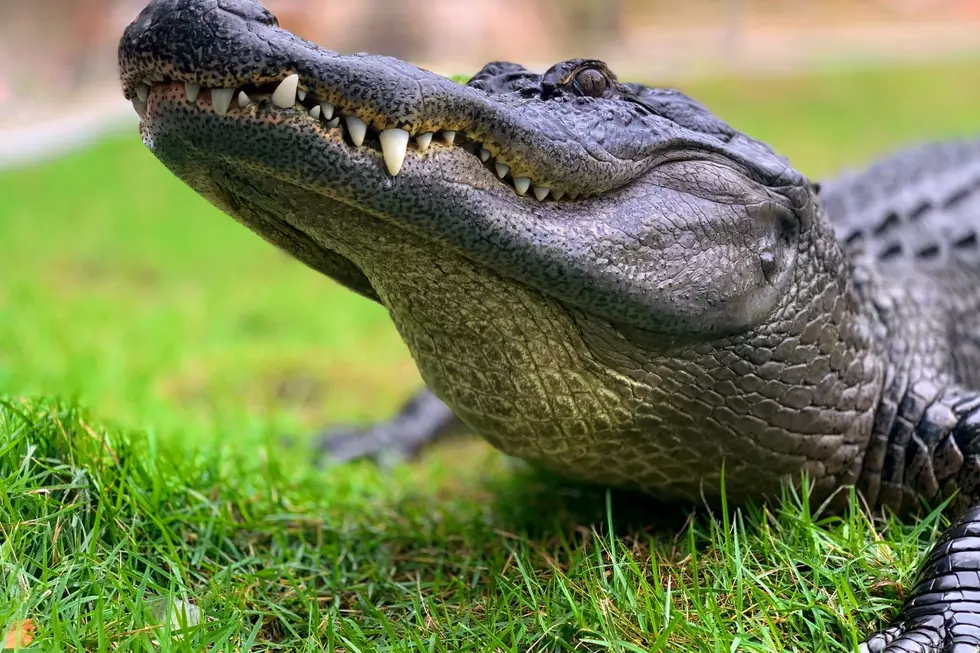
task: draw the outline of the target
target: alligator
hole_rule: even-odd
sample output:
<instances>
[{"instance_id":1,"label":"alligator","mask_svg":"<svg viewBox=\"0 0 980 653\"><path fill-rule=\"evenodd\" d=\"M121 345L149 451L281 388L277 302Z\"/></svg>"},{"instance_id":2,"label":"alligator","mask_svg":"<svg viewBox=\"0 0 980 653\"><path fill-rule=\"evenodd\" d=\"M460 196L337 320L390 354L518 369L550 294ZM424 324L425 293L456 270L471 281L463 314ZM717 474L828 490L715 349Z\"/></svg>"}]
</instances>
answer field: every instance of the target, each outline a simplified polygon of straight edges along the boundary
<instances>
[{"instance_id":1,"label":"alligator","mask_svg":"<svg viewBox=\"0 0 980 653\"><path fill-rule=\"evenodd\" d=\"M871 509L912 516L943 504L953 522L929 552L897 618L861 645L868 651L980 651L980 139L921 144L821 185L811 181L765 143L738 131L682 92L620 81L601 60L569 59L539 74L512 63L491 62L464 84L390 57L332 52L289 33L255 0L153 0L126 30L118 47L122 86L140 116L142 141L176 176L221 210L305 264L387 309L429 388L399 420L365 438L344 435L331 447L343 457L419 448L454 417L502 451L578 480L640 490L668 501L718 503L724 491L730 504L769 500L786 485L808 484L813 502L833 508L846 503L845 488L856 488Z\"/></svg>"}]
</instances>

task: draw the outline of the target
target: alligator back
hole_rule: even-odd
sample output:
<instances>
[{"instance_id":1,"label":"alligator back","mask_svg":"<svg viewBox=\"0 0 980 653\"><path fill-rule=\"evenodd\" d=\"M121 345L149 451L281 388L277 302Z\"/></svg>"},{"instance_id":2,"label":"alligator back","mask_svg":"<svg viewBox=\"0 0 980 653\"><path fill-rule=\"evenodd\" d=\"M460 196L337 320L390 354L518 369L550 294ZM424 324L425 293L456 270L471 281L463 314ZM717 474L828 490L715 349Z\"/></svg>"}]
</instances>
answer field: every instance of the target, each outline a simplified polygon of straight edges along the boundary
<instances>
[{"instance_id":1,"label":"alligator back","mask_svg":"<svg viewBox=\"0 0 980 653\"><path fill-rule=\"evenodd\" d=\"M963 385L980 389L980 139L964 141L931 143L910 148L879 160L862 172L847 172L823 185L821 196L842 246L858 270L865 268L877 280L872 299L886 325L889 341L904 340L911 351L945 353L933 362ZM890 298L905 293L902 302L928 308L909 317L889 311Z\"/></svg>"},{"instance_id":2,"label":"alligator back","mask_svg":"<svg viewBox=\"0 0 980 653\"><path fill-rule=\"evenodd\" d=\"M881 264L915 265L917 261L945 260L954 255L959 260L980 265L980 138L972 140L928 143L909 148L881 159L862 171L849 171L823 184L821 195L838 236L848 254L856 258L867 258Z\"/></svg>"}]
</instances>

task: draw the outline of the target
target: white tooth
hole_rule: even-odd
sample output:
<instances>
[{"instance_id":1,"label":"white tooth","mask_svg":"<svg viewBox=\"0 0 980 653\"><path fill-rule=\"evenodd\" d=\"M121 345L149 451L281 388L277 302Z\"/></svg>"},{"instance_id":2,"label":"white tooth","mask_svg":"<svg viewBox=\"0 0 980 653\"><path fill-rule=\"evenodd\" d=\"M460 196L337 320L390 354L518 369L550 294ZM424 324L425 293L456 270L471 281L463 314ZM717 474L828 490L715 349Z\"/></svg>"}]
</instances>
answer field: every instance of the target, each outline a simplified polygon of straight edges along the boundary
<instances>
[{"instance_id":1,"label":"white tooth","mask_svg":"<svg viewBox=\"0 0 980 653\"><path fill-rule=\"evenodd\" d=\"M138 84L136 87L136 94L139 101L145 104L148 98L149 86L142 84Z\"/></svg>"},{"instance_id":2,"label":"white tooth","mask_svg":"<svg viewBox=\"0 0 980 653\"><path fill-rule=\"evenodd\" d=\"M575 192L569 191L567 194L570 200L577 200L579 196L579 192Z\"/></svg>"},{"instance_id":3,"label":"white tooth","mask_svg":"<svg viewBox=\"0 0 980 653\"><path fill-rule=\"evenodd\" d=\"M427 150L432 141L433 135L430 131L426 133L423 133L417 136L416 139L419 151L423 152Z\"/></svg>"},{"instance_id":4,"label":"white tooth","mask_svg":"<svg viewBox=\"0 0 980 653\"><path fill-rule=\"evenodd\" d=\"M151 79L155 82L162 82L165 80L165 76L161 73L160 72L156 72L151 74L150 79Z\"/></svg>"},{"instance_id":5,"label":"white tooth","mask_svg":"<svg viewBox=\"0 0 980 653\"><path fill-rule=\"evenodd\" d=\"M243 109L247 107L251 104L251 99L244 91L240 91L238 98L238 104L239 108Z\"/></svg>"},{"instance_id":6,"label":"white tooth","mask_svg":"<svg viewBox=\"0 0 980 653\"><path fill-rule=\"evenodd\" d=\"M527 177L515 177L513 181L518 194L518 195L524 196L530 186L531 179Z\"/></svg>"},{"instance_id":7,"label":"white tooth","mask_svg":"<svg viewBox=\"0 0 980 653\"><path fill-rule=\"evenodd\" d=\"M538 201L542 201L546 198L551 190L550 188L541 186L533 186L533 192Z\"/></svg>"},{"instance_id":8,"label":"white tooth","mask_svg":"<svg viewBox=\"0 0 980 653\"><path fill-rule=\"evenodd\" d=\"M397 128L383 130L380 134L379 138L385 162L389 173L395 176L399 173L405 159L407 147L410 136L409 132L403 129Z\"/></svg>"},{"instance_id":9,"label":"white tooth","mask_svg":"<svg viewBox=\"0 0 980 653\"><path fill-rule=\"evenodd\" d=\"M559 200L565 195L564 191L556 190L558 189L553 189L552 192L552 196L554 200Z\"/></svg>"},{"instance_id":10,"label":"white tooth","mask_svg":"<svg viewBox=\"0 0 980 653\"><path fill-rule=\"evenodd\" d=\"M495 166L496 172L499 178L503 179L507 175L509 171L509 167L505 164L500 163L496 163Z\"/></svg>"},{"instance_id":11,"label":"white tooth","mask_svg":"<svg viewBox=\"0 0 980 653\"><path fill-rule=\"evenodd\" d=\"M351 138L355 145L359 146L363 144L364 139L366 135L367 127L366 122L355 116L347 116L345 119Z\"/></svg>"},{"instance_id":12,"label":"white tooth","mask_svg":"<svg viewBox=\"0 0 980 653\"><path fill-rule=\"evenodd\" d=\"M229 107L234 94L235 89L222 89L216 88L211 90L211 97L213 108L216 114L221 115L225 115Z\"/></svg>"},{"instance_id":13,"label":"white tooth","mask_svg":"<svg viewBox=\"0 0 980 653\"><path fill-rule=\"evenodd\" d=\"M135 96L132 100L133 108L141 118L144 117L146 108L145 104L138 99Z\"/></svg>"},{"instance_id":14,"label":"white tooth","mask_svg":"<svg viewBox=\"0 0 980 653\"><path fill-rule=\"evenodd\" d=\"M484 148L485 149L481 149L480 156L481 161L485 162L489 160L491 158L492 154L490 151Z\"/></svg>"},{"instance_id":15,"label":"white tooth","mask_svg":"<svg viewBox=\"0 0 980 653\"><path fill-rule=\"evenodd\" d=\"M329 128L334 128L339 127L340 123L340 118L338 117L333 118L333 119L326 123L326 127Z\"/></svg>"},{"instance_id":16,"label":"white tooth","mask_svg":"<svg viewBox=\"0 0 980 653\"><path fill-rule=\"evenodd\" d=\"M142 80L142 84L148 87L152 86L153 84L153 80L151 76L147 76Z\"/></svg>"},{"instance_id":17,"label":"white tooth","mask_svg":"<svg viewBox=\"0 0 980 653\"><path fill-rule=\"evenodd\" d=\"M282 80L272 95L272 102L276 105L282 108L289 108L295 105L297 95L298 79L298 74L292 74Z\"/></svg>"},{"instance_id":18,"label":"white tooth","mask_svg":"<svg viewBox=\"0 0 980 653\"><path fill-rule=\"evenodd\" d=\"M298 100L301 102L305 100L307 95L307 91L303 89L299 88L296 93Z\"/></svg>"},{"instance_id":19,"label":"white tooth","mask_svg":"<svg viewBox=\"0 0 980 653\"><path fill-rule=\"evenodd\" d=\"M311 116L315 119L319 119L321 114L321 109L319 105L317 105L312 108L309 112L310 116Z\"/></svg>"},{"instance_id":20,"label":"white tooth","mask_svg":"<svg viewBox=\"0 0 980 653\"><path fill-rule=\"evenodd\" d=\"M453 144L456 135L456 131L443 131L442 135L445 141L449 144Z\"/></svg>"},{"instance_id":21,"label":"white tooth","mask_svg":"<svg viewBox=\"0 0 980 653\"><path fill-rule=\"evenodd\" d=\"M330 120L333 116L334 112L334 107L331 103L324 102L319 105L321 109L323 118L326 120Z\"/></svg>"},{"instance_id":22,"label":"white tooth","mask_svg":"<svg viewBox=\"0 0 980 653\"><path fill-rule=\"evenodd\" d=\"M201 88L202 87L198 84L187 82L185 84L185 93L187 98L189 102L195 102L197 98Z\"/></svg>"}]
</instances>

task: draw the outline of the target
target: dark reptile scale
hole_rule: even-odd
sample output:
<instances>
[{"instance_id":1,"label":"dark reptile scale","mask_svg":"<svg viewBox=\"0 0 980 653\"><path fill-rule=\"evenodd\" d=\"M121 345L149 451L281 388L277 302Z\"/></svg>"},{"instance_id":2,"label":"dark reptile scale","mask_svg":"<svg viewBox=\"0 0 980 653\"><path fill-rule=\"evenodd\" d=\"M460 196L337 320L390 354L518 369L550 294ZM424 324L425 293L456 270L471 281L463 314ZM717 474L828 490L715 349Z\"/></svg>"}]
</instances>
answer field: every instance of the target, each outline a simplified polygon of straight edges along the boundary
<instances>
[{"instance_id":1,"label":"dark reptile scale","mask_svg":"<svg viewBox=\"0 0 980 653\"><path fill-rule=\"evenodd\" d=\"M430 387L393 420L365 432L346 430L324 444L336 458L413 454L458 419L501 449L574 478L639 488L676 501L720 501L722 470L731 503L766 499L807 473L817 502L845 495L840 489L855 485L869 505L909 515L948 499L957 522L933 548L896 622L865 643L870 651L980 651L980 338L980 139L921 145L822 184L820 191L770 147L732 128L695 101L675 91L619 82L601 62L572 59L540 75L515 64L494 62L463 86L395 59L326 51L277 28L273 17L253 0L154 0L122 37L120 59L124 90L142 116L143 142L181 179L231 216L306 264L387 308ZM295 73L308 93L305 105L275 108L266 98L216 115L208 89L191 102L182 85L268 91ZM458 129L464 148L444 142L408 150L401 170L389 175L378 131L400 128L417 135ZM340 115L358 117L373 130L362 148L344 131L309 116L313 102L331 102ZM517 177L567 194L559 203L520 195Z\"/></svg>"},{"instance_id":2,"label":"dark reptile scale","mask_svg":"<svg viewBox=\"0 0 980 653\"><path fill-rule=\"evenodd\" d=\"M923 499L933 504L959 491L958 510L965 510L977 494L980 469L969 425L977 404L974 388L980 386L980 304L972 291L980 261L977 238L980 222L980 140L915 146L881 161L863 171L847 173L823 185L822 196L845 252L853 260L860 293L878 321L884 342L889 344L889 362L882 397L865 455L860 487L869 503L908 513L919 508ZM905 286L907 275L928 280L924 290L901 297L893 288ZM909 299L936 303L944 321L937 321ZM882 287L872 279L891 278L893 283Z\"/></svg>"}]
</instances>

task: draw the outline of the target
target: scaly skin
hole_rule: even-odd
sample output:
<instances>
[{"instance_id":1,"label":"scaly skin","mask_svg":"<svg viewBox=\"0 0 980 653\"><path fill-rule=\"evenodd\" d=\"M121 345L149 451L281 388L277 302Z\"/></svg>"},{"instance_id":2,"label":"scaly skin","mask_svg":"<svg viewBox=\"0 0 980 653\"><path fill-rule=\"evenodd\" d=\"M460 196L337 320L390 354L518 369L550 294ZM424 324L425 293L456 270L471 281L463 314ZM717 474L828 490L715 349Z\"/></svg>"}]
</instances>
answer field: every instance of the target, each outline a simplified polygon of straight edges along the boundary
<instances>
[{"instance_id":1,"label":"scaly skin","mask_svg":"<svg viewBox=\"0 0 980 653\"><path fill-rule=\"evenodd\" d=\"M976 230L980 229L980 142L924 146L819 190L766 145L735 130L679 92L618 82L602 62L573 59L539 76L513 64L491 63L464 86L392 58L331 53L283 31L254 0L155 0L127 30L119 46L123 88L141 115L144 142L174 173L218 207L300 260L387 308L433 393L465 424L502 450L581 480L638 488L677 501L720 500L722 470L730 502L767 498L806 475L814 482L813 501L836 500L855 485L871 505L906 513L955 495L952 509L966 521L948 531L895 624L867 642L870 650L975 650L980 643L978 513L966 509L980 498L980 293ZM388 433L377 442L411 450L426 439L421 428L406 441ZM428 396L423 403L430 428L446 423L443 406Z\"/></svg>"}]
</instances>

